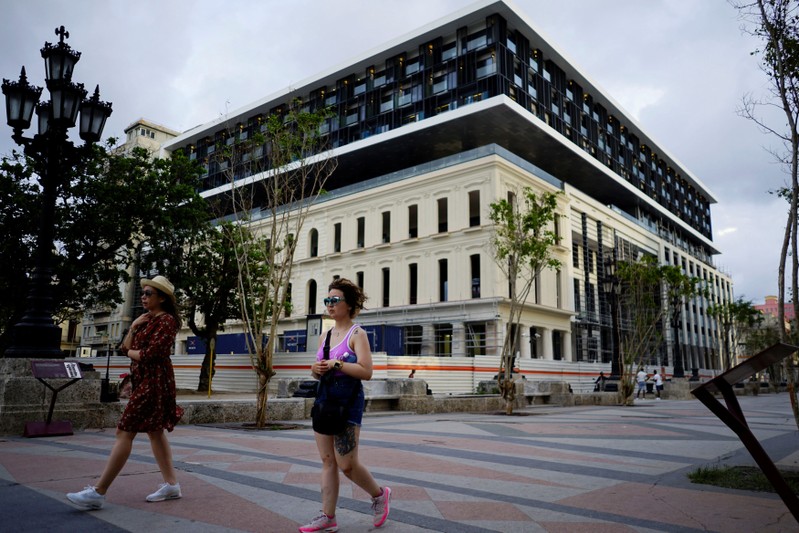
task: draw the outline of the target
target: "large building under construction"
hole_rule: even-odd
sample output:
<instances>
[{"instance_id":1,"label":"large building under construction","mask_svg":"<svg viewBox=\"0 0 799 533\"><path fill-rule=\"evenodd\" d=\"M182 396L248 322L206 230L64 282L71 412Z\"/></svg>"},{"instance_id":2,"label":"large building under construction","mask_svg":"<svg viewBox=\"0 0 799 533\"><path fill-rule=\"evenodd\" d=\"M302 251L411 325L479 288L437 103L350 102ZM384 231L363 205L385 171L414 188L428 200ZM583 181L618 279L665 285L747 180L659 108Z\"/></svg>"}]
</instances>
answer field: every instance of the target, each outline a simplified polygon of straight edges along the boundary
<instances>
[{"instance_id":1,"label":"large building under construction","mask_svg":"<svg viewBox=\"0 0 799 533\"><path fill-rule=\"evenodd\" d=\"M211 198L230 193L230 177L255 182L265 175L247 175L247 165L232 170L213 152L259 132L266 116L280 111L298 97L309 110L328 106L334 113L323 127L339 163L323 194L311 209L299 239L291 285L293 311L281 324L283 350L304 350L307 317L323 312L321 300L334 276L348 277L362 286L371 299L358 320L370 333L375 351L415 360L407 365L445 369L440 357L447 356L462 369L469 359L499 356L509 309L508 283L489 246L492 231L488 205L531 186L535 191L561 192L555 228L561 240L554 252L562 265L559 271L545 270L533 286L522 316L517 364L521 372L533 374L578 363L608 363L614 350L606 280L613 261L649 254L702 280L709 293L685 303L677 329L665 323L663 347L647 356L647 364L671 368L677 343L687 369L719 369L720 330L707 307L732 300L732 281L714 266L710 205L716 201L710 191L589 77L567 61L554 44L545 41L525 15L504 1L484 1L444 18L322 74L178 136L165 146L166 151L182 150L206 164L202 195ZM220 352L237 351L236 334L220 339Z\"/></svg>"}]
</instances>

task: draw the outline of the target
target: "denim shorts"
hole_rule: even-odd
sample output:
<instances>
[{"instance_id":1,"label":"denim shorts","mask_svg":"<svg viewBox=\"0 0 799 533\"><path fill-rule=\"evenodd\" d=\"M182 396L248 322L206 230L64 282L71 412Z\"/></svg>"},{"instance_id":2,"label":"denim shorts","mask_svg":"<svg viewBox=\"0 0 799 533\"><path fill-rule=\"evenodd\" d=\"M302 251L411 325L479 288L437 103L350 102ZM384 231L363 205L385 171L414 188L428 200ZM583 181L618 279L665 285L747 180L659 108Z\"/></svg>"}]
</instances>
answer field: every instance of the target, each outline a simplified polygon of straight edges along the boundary
<instances>
[{"instance_id":1,"label":"denim shorts","mask_svg":"<svg viewBox=\"0 0 799 533\"><path fill-rule=\"evenodd\" d=\"M346 377L335 377L331 380L320 380L318 388L317 399L321 401L329 397L350 405L349 409L348 422L355 425L360 426L362 422L362 418L365 406L365 398L361 380Z\"/></svg>"}]
</instances>

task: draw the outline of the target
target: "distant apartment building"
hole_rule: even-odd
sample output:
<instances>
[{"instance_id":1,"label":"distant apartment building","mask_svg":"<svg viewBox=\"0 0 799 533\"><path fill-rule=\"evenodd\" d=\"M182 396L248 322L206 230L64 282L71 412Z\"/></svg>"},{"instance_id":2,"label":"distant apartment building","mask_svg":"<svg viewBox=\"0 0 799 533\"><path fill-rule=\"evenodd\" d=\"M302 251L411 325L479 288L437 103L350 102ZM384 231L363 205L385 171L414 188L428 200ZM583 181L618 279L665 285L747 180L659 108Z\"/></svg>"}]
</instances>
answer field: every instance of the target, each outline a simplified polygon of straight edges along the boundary
<instances>
[{"instance_id":1,"label":"distant apartment building","mask_svg":"<svg viewBox=\"0 0 799 533\"><path fill-rule=\"evenodd\" d=\"M307 317L321 314L328 283L336 276L351 278L371 297L358 320L369 333L374 349L399 357L492 357L501 351L509 309L508 281L491 255L489 205L531 187L537 191L561 192L554 228L561 240L553 252L563 265L558 271L544 270L530 293L517 332L522 344L517 360L609 363L613 350L608 295L602 290L610 262L649 254L702 280L709 293L684 303L676 341L669 323L662 326L667 339L660 351L646 355L648 364L672 367L674 342L681 344L685 368L720 368L720 329L707 307L733 301L732 279L715 267L710 207L716 200L708 188L583 72L571 65L522 13L504 1L483 1L410 33L352 61L181 134L164 145L165 152L182 150L205 165L202 194L210 200L230 193L226 163L213 153L262 131L265 116L283 111L292 99L299 98L308 109L331 108L335 113L324 125L339 165L325 187L326 193L312 207L299 241L291 285L292 313L281 321L281 347L286 350L304 350ZM243 165L232 172L240 182L265 179ZM242 345L230 334L219 339L235 352ZM253 228L263 228L269 221L255 209ZM189 352L197 340L184 336Z\"/></svg>"},{"instance_id":2,"label":"distant apartment building","mask_svg":"<svg viewBox=\"0 0 799 533\"><path fill-rule=\"evenodd\" d=\"M764 298L764 304L754 305L754 308L766 315L777 318L779 314L779 305L777 296L769 295ZM795 311L792 303L787 302L783 305L784 313L784 317L786 321L791 322L795 320Z\"/></svg>"}]
</instances>

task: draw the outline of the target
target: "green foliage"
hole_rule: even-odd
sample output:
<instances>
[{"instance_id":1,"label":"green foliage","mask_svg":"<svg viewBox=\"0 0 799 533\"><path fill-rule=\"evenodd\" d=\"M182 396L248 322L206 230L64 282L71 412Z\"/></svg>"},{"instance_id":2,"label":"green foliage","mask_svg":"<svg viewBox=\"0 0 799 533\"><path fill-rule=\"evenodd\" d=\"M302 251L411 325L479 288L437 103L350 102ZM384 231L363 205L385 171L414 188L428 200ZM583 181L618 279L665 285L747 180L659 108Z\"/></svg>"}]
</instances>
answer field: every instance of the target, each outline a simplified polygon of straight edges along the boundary
<instances>
[{"instance_id":1,"label":"green foliage","mask_svg":"<svg viewBox=\"0 0 799 533\"><path fill-rule=\"evenodd\" d=\"M746 338L749 332L763 323L763 314L755 308L752 301L745 301L741 296L733 302L725 304L709 306L707 310L708 315L716 318L721 325L724 342L725 368L729 368L736 364L734 347L737 347L739 340Z\"/></svg>"},{"instance_id":2,"label":"green foliage","mask_svg":"<svg viewBox=\"0 0 799 533\"><path fill-rule=\"evenodd\" d=\"M510 379L512 357L517 350L519 326L522 312L535 279L545 268L558 269L562 263L552 255L552 249L560 240L553 227L560 193L544 192L537 194L531 187L525 187L521 196L521 205L517 195L513 196L514 202L503 199L491 204L489 216L494 228L492 243L495 261L508 278L510 290L510 310L498 377L500 388L508 406L512 404L514 388Z\"/></svg>"},{"instance_id":3,"label":"green foliage","mask_svg":"<svg viewBox=\"0 0 799 533\"><path fill-rule=\"evenodd\" d=\"M200 375L198 390L203 391L208 389L214 372L216 340L219 332L224 331L225 321L239 317L237 270L235 240L237 233L232 222L223 222L215 226L204 220L191 232L171 235L172 241L156 247L144 247L141 260L166 276L175 284L178 297L189 327L196 336L204 341L206 351Z\"/></svg>"},{"instance_id":4,"label":"green foliage","mask_svg":"<svg viewBox=\"0 0 799 533\"><path fill-rule=\"evenodd\" d=\"M728 466L701 467L687 475L692 483L703 484L734 489L764 492L776 492L773 486L760 469L756 467L746 466ZM799 472L793 471L782 471L781 476L795 493L799 492Z\"/></svg>"},{"instance_id":5,"label":"green foliage","mask_svg":"<svg viewBox=\"0 0 799 533\"><path fill-rule=\"evenodd\" d=\"M525 280L532 278L545 268L559 269L561 263L551 256L551 247L558 243L559 238L552 229L552 223L556 215L557 201L559 193L548 192L537 195L533 189L526 187L523 192L524 207L504 199L491 204L489 218L494 224L494 234L493 243L497 262L508 274L508 269L513 269L518 276L523 276Z\"/></svg>"},{"instance_id":6,"label":"green foliage","mask_svg":"<svg viewBox=\"0 0 799 533\"><path fill-rule=\"evenodd\" d=\"M142 242L161 243L173 234L191 230L198 222L208 217L205 203L196 193L201 168L179 155L169 160L150 160L148 152L138 149L128 156L110 153L103 147L95 145L88 162L80 167L63 169L69 176L68 183L59 188L55 213L54 281L53 286L55 315L59 321L78 316L87 308L110 305L121 302L119 283L128 280L127 268L135 258L137 249ZM4 200L0 209L0 231L3 235L3 257L7 259L0 274L0 287L6 289L0 322L3 337L7 334L9 325L16 323L24 311L28 272L32 272L40 206L35 162L15 152L0 164L0 192Z\"/></svg>"},{"instance_id":7,"label":"green foliage","mask_svg":"<svg viewBox=\"0 0 799 533\"><path fill-rule=\"evenodd\" d=\"M668 315L676 331L683 302L705 293L701 280L695 277L686 275L679 267L671 265L660 265L655 257L646 255L635 261L617 261L617 276L620 284L619 301L621 316L616 325L619 329L622 382L622 397L626 399L632 394L634 386L633 379L637 371L660 350L664 337L664 318ZM679 343L675 332L674 340L676 356L679 356Z\"/></svg>"},{"instance_id":8,"label":"green foliage","mask_svg":"<svg viewBox=\"0 0 799 533\"><path fill-rule=\"evenodd\" d=\"M653 256L643 256L639 261L617 261L617 273L621 287L619 303L624 318L619 337L620 341L621 372L622 394L625 399L632 393L632 380L639 367L654 353L656 353L662 341L662 320L665 308L662 298L661 288L664 276L664 270Z\"/></svg>"},{"instance_id":9,"label":"green foliage","mask_svg":"<svg viewBox=\"0 0 799 533\"><path fill-rule=\"evenodd\" d=\"M266 386L275 373L272 364L280 317L291 312L290 282L296 246L311 204L324 190L324 183L336 168L337 159L328 152L328 138L321 134L321 124L330 117L329 109L309 110L298 99L266 118L264 132L238 144L230 154L231 160L229 178L235 214L236 253L240 315L246 330L252 365L258 377L259 384L256 423L261 427L266 421ZM236 170L241 165L249 165L245 173L265 172L266 177L250 187L243 187L235 183ZM260 217L252 221L250 214L257 209Z\"/></svg>"},{"instance_id":10,"label":"green foliage","mask_svg":"<svg viewBox=\"0 0 799 533\"><path fill-rule=\"evenodd\" d=\"M37 187L32 181L32 169L18 161L3 159L0 163L0 227L3 237L0 241L0 255L3 259L3 267L0 271L0 290L4 296L0 300L0 340L10 327L21 317L27 291L27 274L32 266L31 252L35 248L36 238L34 221L38 220L40 204ZM4 344L0 341L0 353Z\"/></svg>"}]
</instances>

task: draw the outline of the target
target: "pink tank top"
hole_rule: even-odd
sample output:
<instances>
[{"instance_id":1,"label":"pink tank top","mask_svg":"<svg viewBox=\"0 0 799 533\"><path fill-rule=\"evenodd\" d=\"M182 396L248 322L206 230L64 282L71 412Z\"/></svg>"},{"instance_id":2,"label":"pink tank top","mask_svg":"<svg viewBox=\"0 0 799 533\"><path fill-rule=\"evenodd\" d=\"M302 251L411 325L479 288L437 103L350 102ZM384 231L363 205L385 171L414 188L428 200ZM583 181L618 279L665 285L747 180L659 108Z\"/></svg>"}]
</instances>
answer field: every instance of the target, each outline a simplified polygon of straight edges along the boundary
<instances>
[{"instance_id":1,"label":"pink tank top","mask_svg":"<svg viewBox=\"0 0 799 533\"><path fill-rule=\"evenodd\" d=\"M357 362L357 354L350 348L349 343L351 337L355 329L359 327L356 323L349 330L342 341L335 345L331 345L329 356L330 360L339 360L344 362L353 363ZM324 334L317 353L317 361L324 359L324 339L328 334ZM345 374L339 370L335 375L340 376Z\"/></svg>"}]
</instances>

